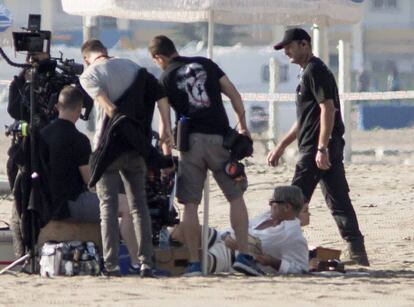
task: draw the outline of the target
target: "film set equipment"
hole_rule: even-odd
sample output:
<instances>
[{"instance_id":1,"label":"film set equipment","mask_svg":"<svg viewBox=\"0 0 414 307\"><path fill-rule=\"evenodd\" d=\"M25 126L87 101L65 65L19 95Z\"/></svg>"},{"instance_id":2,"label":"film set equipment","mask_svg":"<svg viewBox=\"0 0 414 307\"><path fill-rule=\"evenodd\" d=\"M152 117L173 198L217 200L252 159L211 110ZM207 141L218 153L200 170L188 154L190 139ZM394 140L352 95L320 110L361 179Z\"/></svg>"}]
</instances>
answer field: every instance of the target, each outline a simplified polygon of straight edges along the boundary
<instances>
[{"instance_id":1,"label":"film set equipment","mask_svg":"<svg viewBox=\"0 0 414 307\"><path fill-rule=\"evenodd\" d=\"M178 159L171 157L165 157L160 154L161 150L159 142L159 134L154 131L152 132L153 146L154 150L150 153L148 161L146 186L147 202L152 222L153 244L158 247L161 229L165 226L172 226L179 223L178 214L174 206L175 190L175 182L176 180L175 171L166 176L161 176L161 169L170 168L178 164Z\"/></svg>"},{"instance_id":2,"label":"film set equipment","mask_svg":"<svg viewBox=\"0 0 414 307\"><path fill-rule=\"evenodd\" d=\"M63 59L62 52L59 58L50 58L51 31L40 31L41 15L29 15L28 26L23 32L13 32L14 50L27 52L28 63L23 64L13 63L0 47L0 54L9 65L23 69L21 87L18 92L22 99L17 99L18 107L11 106L9 101L8 111L17 122L8 128L6 134L13 137L12 146L22 146L24 165L19 166L20 177L16 176L13 181L13 188L16 204L18 199L20 203L20 212L23 242L27 253L0 272L3 273L24 261L30 260L30 273L36 273L35 247L40 229L48 222L46 211L47 194L42 189L43 181L41 167L41 159L38 148L38 137L40 129L57 116L55 108L60 90L66 85L76 85L81 89L78 76L83 72L83 66L74 62L74 60ZM85 92L84 99L84 111L81 118L87 120L93 106L93 102ZM9 112L13 109L21 110L19 112ZM21 184L17 189L16 183Z\"/></svg>"},{"instance_id":3,"label":"film set equipment","mask_svg":"<svg viewBox=\"0 0 414 307\"><path fill-rule=\"evenodd\" d=\"M40 30L41 20L41 15L36 15L32 14L29 15L28 26L25 32L13 32L13 38L14 46L16 51L26 51L30 53L37 52L44 52L50 54L50 50L51 32L47 31Z\"/></svg>"},{"instance_id":4,"label":"film set equipment","mask_svg":"<svg viewBox=\"0 0 414 307\"><path fill-rule=\"evenodd\" d=\"M237 180L238 178L245 177L244 165L239 161L253 154L253 142L250 137L239 133L234 129L229 129L223 139L223 148L230 150L230 160L224 164L224 169L225 173L231 178Z\"/></svg>"}]
</instances>

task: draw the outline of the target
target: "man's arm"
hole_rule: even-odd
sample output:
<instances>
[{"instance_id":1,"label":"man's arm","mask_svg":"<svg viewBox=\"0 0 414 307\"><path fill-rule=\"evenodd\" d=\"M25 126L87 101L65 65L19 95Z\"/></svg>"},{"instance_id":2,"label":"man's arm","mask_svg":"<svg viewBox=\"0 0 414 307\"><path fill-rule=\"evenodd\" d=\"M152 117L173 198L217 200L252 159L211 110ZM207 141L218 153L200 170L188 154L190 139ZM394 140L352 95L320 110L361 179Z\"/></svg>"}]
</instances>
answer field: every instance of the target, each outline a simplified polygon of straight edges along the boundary
<instances>
[{"instance_id":1,"label":"man's arm","mask_svg":"<svg viewBox=\"0 0 414 307\"><path fill-rule=\"evenodd\" d=\"M247 127L245 112L245 110L242 99L240 94L236 88L226 75L225 75L220 78L219 82L220 84L221 90L230 100L232 104L234 110L236 114L237 119L239 123L239 132L250 136Z\"/></svg>"},{"instance_id":2,"label":"man's arm","mask_svg":"<svg viewBox=\"0 0 414 307\"><path fill-rule=\"evenodd\" d=\"M267 157L267 162L269 166L277 166L279 162L280 157L283 155L284 151L290 144L296 140L297 136L298 129L298 125L296 121L289 131L275 147L272 151L270 151Z\"/></svg>"},{"instance_id":3,"label":"man's arm","mask_svg":"<svg viewBox=\"0 0 414 307\"><path fill-rule=\"evenodd\" d=\"M86 185L89 183L91 176L90 168L89 165L82 165L78 167L80 168L79 169L80 173L83 180Z\"/></svg>"},{"instance_id":4,"label":"man's arm","mask_svg":"<svg viewBox=\"0 0 414 307\"><path fill-rule=\"evenodd\" d=\"M318 151L315 159L317 164L318 168L325 170L330 168L331 165L329 159L328 144L330 139L334 124L336 109L334 103L332 99L327 99L322 101L319 105L321 110L320 115L320 130L318 142Z\"/></svg>"},{"instance_id":5,"label":"man's arm","mask_svg":"<svg viewBox=\"0 0 414 307\"><path fill-rule=\"evenodd\" d=\"M157 103L160 115L159 129L160 135L160 140L163 152L166 156L171 154L171 148L174 144L171 129L171 123L170 108L167 96L157 100Z\"/></svg>"},{"instance_id":6,"label":"man's arm","mask_svg":"<svg viewBox=\"0 0 414 307\"><path fill-rule=\"evenodd\" d=\"M106 93L105 93L101 91L95 98L95 100L103 109L108 117L112 118L115 112L117 107L116 106L109 98Z\"/></svg>"},{"instance_id":7,"label":"man's arm","mask_svg":"<svg viewBox=\"0 0 414 307\"><path fill-rule=\"evenodd\" d=\"M265 266L270 266L277 271L279 271L281 264L281 260L279 259L277 259L269 255L265 254L256 254L255 257L256 261Z\"/></svg>"}]
</instances>

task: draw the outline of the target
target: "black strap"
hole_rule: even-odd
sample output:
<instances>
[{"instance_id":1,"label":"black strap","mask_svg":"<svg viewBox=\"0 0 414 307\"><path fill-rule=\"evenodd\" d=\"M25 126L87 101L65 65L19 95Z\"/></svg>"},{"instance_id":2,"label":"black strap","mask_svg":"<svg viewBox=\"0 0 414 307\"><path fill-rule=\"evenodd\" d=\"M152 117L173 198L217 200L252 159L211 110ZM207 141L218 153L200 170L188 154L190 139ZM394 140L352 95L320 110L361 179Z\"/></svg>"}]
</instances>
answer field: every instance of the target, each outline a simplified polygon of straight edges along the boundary
<instances>
[{"instance_id":1,"label":"black strap","mask_svg":"<svg viewBox=\"0 0 414 307\"><path fill-rule=\"evenodd\" d=\"M7 226L5 227L0 227L0 230L9 230L10 228L10 224L3 220L0 220L0 222L5 224Z\"/></svg>"}]
</instances>

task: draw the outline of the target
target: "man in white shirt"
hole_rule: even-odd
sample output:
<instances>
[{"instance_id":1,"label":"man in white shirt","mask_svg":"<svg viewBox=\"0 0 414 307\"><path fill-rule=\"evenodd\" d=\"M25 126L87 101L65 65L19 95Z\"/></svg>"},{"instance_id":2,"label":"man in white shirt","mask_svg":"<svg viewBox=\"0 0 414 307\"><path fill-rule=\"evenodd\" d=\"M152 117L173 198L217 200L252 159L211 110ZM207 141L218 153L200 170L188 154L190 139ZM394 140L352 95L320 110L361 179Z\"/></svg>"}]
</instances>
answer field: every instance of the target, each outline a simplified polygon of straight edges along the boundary
<instances>
[{"instance_id":1,"label":"man in white shirt","mask_svg":"<svg viewBox=\"0 0 414 307\"><path fill-rule=\"evenodd\" d=\"M308 272L309 253L307 241L303 235L301 228L301 221L297 218L304 205L304 199L302 191L297 186L281 186L275 188L272 198L269 200L270 210L259 216L249 221L249 244L250 252L254 255L260 269L266 274L297 274ZM231 272L232 261L237 250L237 243L233 232L229 231L218 232L218 234L214 234L215 230L210 231L209 250L209 273ZM172 238L179 240L179 231L172 232Z\"/></svg>"}]
</instances>

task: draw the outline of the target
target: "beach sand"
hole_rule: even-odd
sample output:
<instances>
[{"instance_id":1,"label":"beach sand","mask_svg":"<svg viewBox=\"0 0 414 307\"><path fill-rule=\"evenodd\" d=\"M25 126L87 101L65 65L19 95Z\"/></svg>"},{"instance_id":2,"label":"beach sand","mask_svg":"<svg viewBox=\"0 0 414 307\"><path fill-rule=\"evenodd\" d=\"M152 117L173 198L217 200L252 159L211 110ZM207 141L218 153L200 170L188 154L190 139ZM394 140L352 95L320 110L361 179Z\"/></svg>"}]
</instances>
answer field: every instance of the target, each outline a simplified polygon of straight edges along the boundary
<instances>
[{"instance_id":1,"label":"beach sand","mask_svg":"<svg viewBox=\"0 0 414 307\"><path fill-rule=\"evenodd\" d=\"M325 273L314 275L262 277L246 277L239 275L226 275L186 278L141 279L137 277L114 278L108 279L99 277L62 277L50 279L20 274L16 276L8 275L0 276L0 306L86 305L103 306L239 306L403 306L414 306L414 155L414 128L396 131L354 132L353 137L353 147L356 152L376 151L377 155L360 154L353 157L353 163L345 167L351 191L350 195L357 213L361 230L365 236L367 250L372 267L347 266L347 274L335 273ZM271 169L265 165L263 151L258 145L255 156L248 159L249 188L245 195L250 216L254 216L267 209L267 201L275 185L289 184L294 170L292 161ZM303 229L310 245L342 249L346 247L339 235L337 228L318 187L310 204L311 224ZM212 183L210 198L210 226L225 227L229 225L228 206L216 185ZM8 219L10 215L11 199L3 199L0 205L0 219Z\"/></svg>"}]
</instances>

